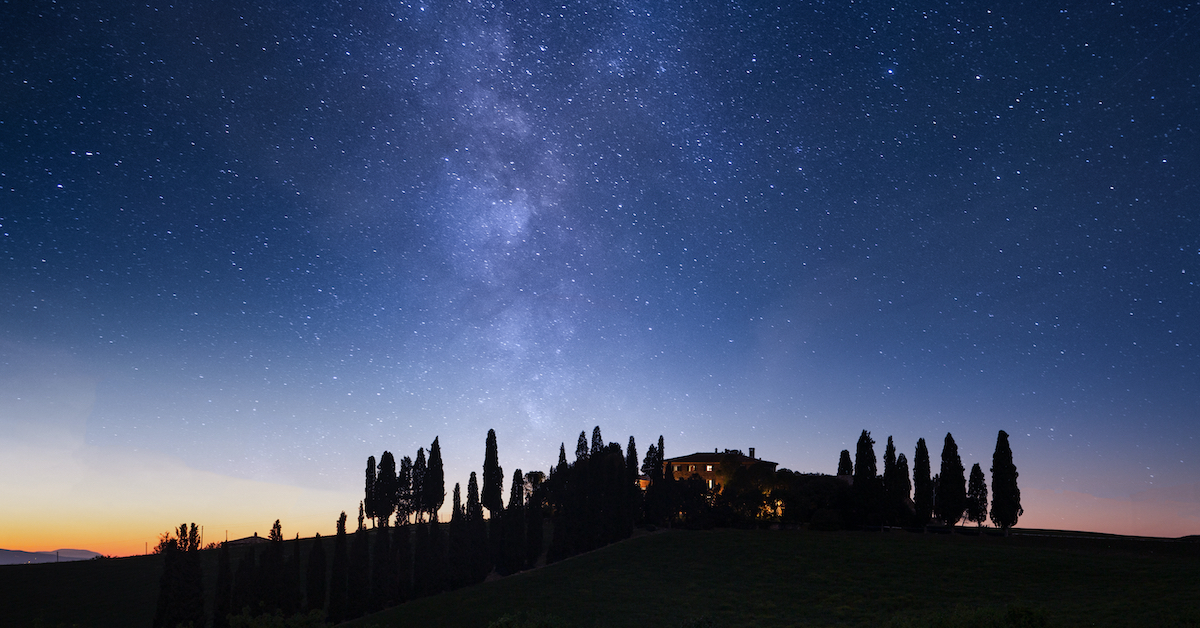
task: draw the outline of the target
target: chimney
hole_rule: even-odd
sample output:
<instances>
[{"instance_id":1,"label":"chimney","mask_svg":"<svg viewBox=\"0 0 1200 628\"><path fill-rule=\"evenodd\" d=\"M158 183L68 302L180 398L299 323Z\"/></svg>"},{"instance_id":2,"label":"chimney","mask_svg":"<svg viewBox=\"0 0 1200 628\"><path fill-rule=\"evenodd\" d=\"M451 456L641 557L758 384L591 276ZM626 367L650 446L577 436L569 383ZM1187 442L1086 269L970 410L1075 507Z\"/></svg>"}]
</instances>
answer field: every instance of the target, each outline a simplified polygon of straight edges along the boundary
<instances>
[{"instance_id":1,"label":"chimney","mask_svg":"<svg viewBox=\"0 0 1200 628\"><path fill-rule=\"evenodd\" d=\"M752 459L756 458L755 457L755 448L750 446L749 451L749 457Z\"/></svg>"}]
</instances>

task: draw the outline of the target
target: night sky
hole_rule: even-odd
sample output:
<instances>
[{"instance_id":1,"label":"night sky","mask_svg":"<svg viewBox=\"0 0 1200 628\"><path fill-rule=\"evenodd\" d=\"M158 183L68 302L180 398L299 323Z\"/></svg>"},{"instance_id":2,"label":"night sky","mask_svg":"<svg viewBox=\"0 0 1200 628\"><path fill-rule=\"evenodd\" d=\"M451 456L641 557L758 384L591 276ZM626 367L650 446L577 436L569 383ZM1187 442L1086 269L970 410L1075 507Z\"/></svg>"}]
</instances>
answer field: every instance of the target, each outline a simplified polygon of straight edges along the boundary
<instances>
[{"instance_id":1,"label":"night sky","mask_svg":"<svg viewBox=\"0 0 1200 628\"><path fill-rule=\"evenodd\" d=\"M1010 432L1027 514L1020 524L1174 536L1200 533L1200 11L1195 3L832 3L466 2L446 3L158 3L120 10L103 3L22 2L0 6L0 547L28 550L82 544L128 554L185 519L240 537L282 518L285 534L331 531L339 511L356 512L367 455L412 455L438 435L447 463L447 490L481 467L486 430L496 429L504 471L547 469L580 432L599 424L607 441L637 440L639 456L662 433L668 457L715 448L755 448L758 455L795 471L831 473L864 428L910 457L924 436L936 463L946 431L953 433L966 463L989 467L998 429ZM70 520L109 521L103 537L71 537Z\"/></svg>"}]
</instances>

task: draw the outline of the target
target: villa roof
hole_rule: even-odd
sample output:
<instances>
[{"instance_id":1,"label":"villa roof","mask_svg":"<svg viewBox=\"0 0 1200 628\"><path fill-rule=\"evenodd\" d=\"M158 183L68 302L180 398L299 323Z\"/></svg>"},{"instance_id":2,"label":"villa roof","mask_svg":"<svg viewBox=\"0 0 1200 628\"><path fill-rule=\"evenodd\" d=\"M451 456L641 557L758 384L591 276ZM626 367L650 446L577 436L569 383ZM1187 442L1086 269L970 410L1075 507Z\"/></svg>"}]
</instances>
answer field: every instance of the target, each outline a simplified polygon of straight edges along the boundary
<instances>
[{"instance_id":1,"label":"villa roof","mask_svg":"<svg viewBox=\"0 0 1200 628\"><path fill-rule=\"evenodd\" d=\"M773 465L777 465L777 463L756 458L752 458L738 451L728 451L726 452L697 452L690 455L677 457L665 460L664 463L688 463L713 464L722 462L726 457L731 456L744 459L743 462L748 461L759 462Z\"/></svg>"}]
</instances>

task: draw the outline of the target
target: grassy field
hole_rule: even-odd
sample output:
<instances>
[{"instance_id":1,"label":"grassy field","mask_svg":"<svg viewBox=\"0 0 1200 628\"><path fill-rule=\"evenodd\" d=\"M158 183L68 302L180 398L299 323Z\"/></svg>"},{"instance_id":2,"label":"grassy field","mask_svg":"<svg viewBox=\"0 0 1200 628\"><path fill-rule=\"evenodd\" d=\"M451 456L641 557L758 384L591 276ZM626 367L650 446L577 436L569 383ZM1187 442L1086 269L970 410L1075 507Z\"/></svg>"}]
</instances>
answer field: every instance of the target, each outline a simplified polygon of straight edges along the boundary
<instances>
[{"instance_id":1,"label":"grassy field","mask_svg":"<svg viewBox=\"0 0 1200 628\"><path fill-rule=\"evenodd\" d=\"M356 627L485 627L505 615L533 611L552 618L555 627L632 626L692 627L791 626L1195 626L1200 628L1200 542L1150 541L1074 533L1004 537L885 532L818 532L798 530L718 530L698 532L674 531L649 534L543 568L400 606L349 624ZM0 626L150 627L162 563L157 555L70 563L0 567ZM209 610L216 569L216 552L206 552L204 567Z\"/></svg>"},{"instance_id":2,"label":"grassy field","mask_svg":"<svg viewBox=\"0 0 1200 628\"><path fill-rule=\"evenodd\" d=\"M545 568L393 608L350 624L357 627L482 627L506 614L532 610L559 620L553 624L583 628L595 626L710 626L714 627L819 626L1039 625L1064 626L1200 626L1200 543L1144 541L1098 536L1087 538L966 536L891 532L717 531L669 532L644 536Z\"/></svg>"}]
</instances>

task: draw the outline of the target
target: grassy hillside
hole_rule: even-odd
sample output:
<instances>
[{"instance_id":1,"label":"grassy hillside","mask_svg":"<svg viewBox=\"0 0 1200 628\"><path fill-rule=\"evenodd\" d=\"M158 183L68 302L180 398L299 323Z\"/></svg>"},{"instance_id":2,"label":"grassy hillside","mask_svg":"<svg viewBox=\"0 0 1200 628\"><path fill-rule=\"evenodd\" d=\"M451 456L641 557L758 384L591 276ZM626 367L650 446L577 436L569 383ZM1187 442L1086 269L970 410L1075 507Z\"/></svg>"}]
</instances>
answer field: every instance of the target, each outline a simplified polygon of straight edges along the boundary
<instances>
[{"instance_id":1,"label":"grassy hillside","mask_svg":"<svg viewBox=\"0 0 1200 628\"><path fill-rule=\"evenodd\" d=\"M482 627L505 614L533 610L557 618L562 625L584 628L595 626L750 626L1011 625L1200 626L1200 544L1135 540L1098 536L1087 538L924 535L892 531L886 533L720 530L700 532L670 532L637 538L542 569L397 607L350 624L357 627Z\"/></svg>"},{"instance_id":2,"label":"grassy hillside","mask_svg":"<svg viewBox=\"0 0 1200 628\"><path fill-rule=\"evenodd\" d=\"M997 537L908 533L714 530L702 532L671 531L643 536L543 568L439 596L418 600L351 623L356 627L484 627L503 615L532 610L555 617L559 626L710 626L714 628L749 626L972 626L1007 625L1200 626L1200 542L1145 541L1099 535ZM0 626L150 627L162 565L158 555L57 564L0 566ZM216 552L205 552L206 606L210 609L216 569ZM997 622L1008 614L1017 622Z\"/></svg>"}]
</instances>

